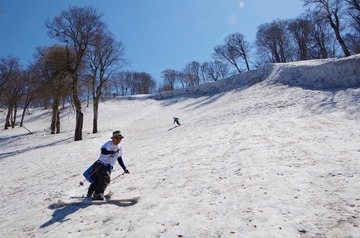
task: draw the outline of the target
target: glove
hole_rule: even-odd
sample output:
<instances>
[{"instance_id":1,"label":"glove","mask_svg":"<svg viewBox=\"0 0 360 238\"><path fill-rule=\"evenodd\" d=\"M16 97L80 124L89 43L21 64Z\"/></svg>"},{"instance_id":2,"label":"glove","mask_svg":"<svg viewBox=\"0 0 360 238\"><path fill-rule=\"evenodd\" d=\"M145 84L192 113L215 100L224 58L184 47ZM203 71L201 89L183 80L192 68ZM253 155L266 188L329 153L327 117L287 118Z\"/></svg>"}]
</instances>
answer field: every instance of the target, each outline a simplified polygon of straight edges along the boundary
<instances>
[{"instance_id":1,"label":"glove","mask_svg":"<svg viewBox=\"0 0 360 238\"><path fill-rule=\"evenodd\" d=\"M125 172L123 173L127 174L131 174L130 173L127 169L123 171Z\"/></svg>"}]
</instances>

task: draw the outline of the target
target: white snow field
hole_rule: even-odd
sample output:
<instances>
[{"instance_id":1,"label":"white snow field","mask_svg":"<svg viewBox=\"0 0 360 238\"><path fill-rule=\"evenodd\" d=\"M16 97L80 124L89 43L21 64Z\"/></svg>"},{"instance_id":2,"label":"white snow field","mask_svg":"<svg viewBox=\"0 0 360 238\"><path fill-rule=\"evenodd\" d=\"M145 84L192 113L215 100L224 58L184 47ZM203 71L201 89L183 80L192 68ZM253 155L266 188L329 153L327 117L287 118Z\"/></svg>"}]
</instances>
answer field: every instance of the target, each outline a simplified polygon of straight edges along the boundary
<instances>
[{"instance_id":1,"label":"white snow field","mask_svg":"<svg viewBox=\"0 0 360 238\"><path fill-rule=\"evenodd\" d=\"M156 237L213 238L288 237L360 237L360 54L348 58L307 61L282 64L270 64L253 71L201 86L154 95L107 98L100 104L99 121L99 133L92 134L92 108L83 107L85 118L82 141L74 142L75 114L73 109L67 108L61 114L61 133L56 135L49 134L51 111L42 109L30 109L31 115L27 115L24 124L33 134L20 127L4 130L6 110L2 109L0 116L0 195L0 237L127 237L131 238ZM114 192L113 198L126 199L141 196L139 203L101 204L77 203L82 200L71 196L85 196L89 183L79 187L79 182L84 180L83 171L98 158L100 148L110 137L113 130L121 130L125 137L122 142L125 163L131 173L114 179L106 190ZM117 164L111 178L122 174L122 168ZM176 128L173 122L173 116L179 117L182 125Z\"/></svg>"}]
</instances>

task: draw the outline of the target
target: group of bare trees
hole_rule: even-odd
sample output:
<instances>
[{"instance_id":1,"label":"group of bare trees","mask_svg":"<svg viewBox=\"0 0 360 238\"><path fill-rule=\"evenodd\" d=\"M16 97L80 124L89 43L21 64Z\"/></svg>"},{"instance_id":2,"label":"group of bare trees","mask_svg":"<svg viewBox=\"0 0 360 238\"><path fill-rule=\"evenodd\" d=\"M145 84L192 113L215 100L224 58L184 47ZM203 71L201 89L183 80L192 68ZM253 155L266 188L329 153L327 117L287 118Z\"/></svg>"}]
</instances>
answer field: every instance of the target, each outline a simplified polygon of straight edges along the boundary
<instances>
[{"instance_id":1,"label":"group of bare trees","mask_svg":"<svg viewBox=\"0 0 360 238\"><path fill-rule=\"evenodd\" d=\"M45 105L51 104L52 112L52 119L50 128L51 134L60 133L60 111L59 107L62 101L63 102L72 94L69 86L71 82L70 76L67 72L67 52L64 46L55 45L50 47L38 47L34 62L31 67L31 71L33 72L33 80L39 90L37 96L42 99L42 104Z\"/></svg>"},{"instance_id":2,"label":"group of bare trees","mask_svg":"<svg viewBox=\"0 0 360 238\"><path fill-rule=\"evenodd\" d=\"M22 126L23 119L31 102L35 105L40 105L45 107L52 106L52 118L50 128L51 134L60 133L61 126L60 121L60 106L64 107L66 102L71 102L75 109L76 124L74 137L75 141L82 140L83 115L81 102L85 99L92 99L93 111L93 133L98 133L98 115L99 103L104 94L118 93L122 95L131 94L146 94L151 93L155 90L156 84L153 78L145 72L120 72L127 63L124 57L125 49L122 42L116 40L114 35L109 31L107 26L102 20L102 14L92 7L72 7L63 11L52 19L48 19L45 24L48 30L48 36L57 40L59 44L47 47L37 47L33 63L24 71L17 58L10 56L6 58L1 58L0 65L0 102L7 110L5 129L15 126L18 108L23 108L22 120L20 126Z\"/></svg>"},{"instance_id":3,"label":"group of bare trees","mask_svg":"<svg viewBox=\"0 0 360 238\"><path fill-rule=\"evenodd\" d=\"M25 82L24 76L20 70L20 65L18 59L11 57L6 58L2 58L0 62L0 72L1 76L0 85L0 95L2 95L3 100L7 105L8 111L6 115L5 125L5 129L9 128L11 125L12 129L15 125L17 112L19 102L19 98L24 94Z\"/></svg>"},{"instance_id":4,"label":"group of bare trees","mask_svg":"<svg viewBox=\"0 0 360 238\"><path fill-rule=\"evenodd\" d=\"M360 0L302 0L305 7L308 8L306 12L296 19L275 20L269 23L265 23L259 26L257 32L255 42L252 44L246 41L244 35L238 32L231 34L224 38L224 43L214 47L213 59L216 61L212 62L199 63L195 61L185 65L184 69L180 71L172 69L167 69L162 72L163 85L161 90L168 90L196 85L210 81L215 81L221 78L225 78L234 72L239 73L250 70L251 66L258 67L266 63L281 63L302 60L326 58L342 56L348 56L360 53Z\"/></svg>"},{"instance_id":5,"label":"group of bare trees","mask_svg":"<svg viewBox=\"0 0 360 238\"><path fill-rule=\"evenodd\" d=\"M112 94L115 95L119 95L123 96L128 95L145 94L149 94L155 92L156 82L150 74L143 72L121 71L113 76L110 80L110 82L105 90L105 94L108 96Z\"/></svg>"},{"instance_id":6,"label":"group of bare trees","mask_svg":"<svg viewBox=\"0 0 360 238\"><path fill-rule=\"evenodd\" d=\"M156 89L156 82L149 73L141 72L120 71L126 65L125 54L125 49L122 42L116 40L102 19L103 14L91 7L71 7L53 18L46 21L48 36L57 40L58 44L47 47L38 47L32 64L24 71L17 58L11 56L0 58L0 102L3 108L7 108L6 116L5 129L15 126L18 109L22 108L21 126L30 103L52 108L52 119L50 127L51 134L60 133L60 106L64 107L66 102L71 102L76 111L75 140L81 140L83 123L82 100L87 99L93 101L93 134L98 132L98 113L99 103L103 95L124 95L153 93ZM214 47L213 61L201 63L194 61L186 64L182 70L167 69L161 72L162 83L157 90L162 91L189 87L225 78L232 74L248 71L253 67L258 67L266 63L276 63L351 55L360 53L360 0L301 0L308 9L302 16L295 19L277 20L259 25L254 44L247 42L244 35L238 32L231 34L224 38L224 43Z\"/></svg>"},{"instance_id":7,"label":"group of bare trees","mask_svg":"<svg viewBox=\"0 0 360 238\"><path fill-rule=\"evenodd\" d=\"M71 79L71 88L72 100L76 113L75 141L82 140L83 117L80 90L80 82L82 77L86 78L90 81L93 103L93 133L97 133L98 111L99 100L102 94L104 84L114 72L120 68L123 60L124 48L122 44L116 41L114 37L109 31L106 24L101 19L103 15L95 9L91 7L70 7L69 10L64 10L57 16L46 22L49 36L58 40L61 44L65 45L65 67L66 75Z\"/></svg>"},{"instance_id":8,"label":"group of bare trees","mask_svg":"<svg viewBox=\"0 0 360 238\"><path fill-rule=\"evenodd\" d=\"M277 62L277 63L301 60L324 58L340 56L348 56L360 53L360 27L359 18L360 14L359 5L359 0L349 0L345 1L339 0L303 0L305 6L309 7L308 11L299 18L288 20L276 20L270 23L262 24L259 28L256 37L257 54L261 57L260 64L268 62Z\"/></svg>"},{"instance_id":9,"label":"group of bare trees","mask_svg":"<svg viewBox=\"0 0 360 238\"><path fill-rule=\"evenodd\" d=\"M30 101L46 106L50 103L53 110L52 120L50 128L51 133L60 133L60 124L59 107L61 102L71 101L75 107L76 115L75 140L82 140L83 117L81 100L85 91L90 91L94 107L93 132L97 133L98 104L103 91L104 85L113 73L121 68L125 62L124 57L124 48L121 42L117 42L107 28L106 24L101 20L102 15L91 7L71 7L67 10L63 10L58 16L46 22L49 37L58 39L60 44L47 47L38 48L34 61L27 70L23 70L19 64L19 60L13 57L2 58L0 65L0 95L2 104L6 106L7 110L5 129L10 125L14 127L18 107L22 106L25 112Z\"/></svg>"},{"instance_id":10,"label":"group of bare trees","mask_svg":"<svg viewBox=\"0 0 360 238\"><path fill-rule=\"evenodd\" d=\"M5 124L5 129L15 126L18 109L22 107L23 111L20 126L22 125L25 114L31 102L35 105L40 105L46 108L50 103L52 110L52 118L50 128L51 134L60 133L60 104L71 101L74 105L76 114L75 141L82 139L83 114L81 100L87 97L91 97L93 104L93 133L98 132L98 105L103 93L110 92L119 85L123 95L128 94L148 94L154 90L156 83L148 73L129 72L123 73L119 71L126 62L124 58L124 48L121 42L116 41L115 37L108 30L106 25L101 19L102 15L91 7L71 7L67 10L63 10L58 16L46 22L49 37L58 39L60 44L47 47L38 47L34 61L27 70L23 70L17 58L11 56L0 59L0 100L2 107L7 109Z\"/></svg>"},{"instance_id":11,"label":"group of bare trees","mask_svg":"<svg viewBox=\"0 0 360 238\"><path fill-rule=\"evenodd\" d=\"M205 62L201 64L197 61L193 61L185 65L184 69L182 71L178 71L173 69L168 69L161 72L161 76L163 80L163 85L157 90L162 91L172 90L178 87L175 86L179 84L181 88L184 88L199 85L207 82L211 82L216 81L220 79L225 78L230 75L230 67L227 63L217 60L210 62Z\"/></svg>"}]
</instances>

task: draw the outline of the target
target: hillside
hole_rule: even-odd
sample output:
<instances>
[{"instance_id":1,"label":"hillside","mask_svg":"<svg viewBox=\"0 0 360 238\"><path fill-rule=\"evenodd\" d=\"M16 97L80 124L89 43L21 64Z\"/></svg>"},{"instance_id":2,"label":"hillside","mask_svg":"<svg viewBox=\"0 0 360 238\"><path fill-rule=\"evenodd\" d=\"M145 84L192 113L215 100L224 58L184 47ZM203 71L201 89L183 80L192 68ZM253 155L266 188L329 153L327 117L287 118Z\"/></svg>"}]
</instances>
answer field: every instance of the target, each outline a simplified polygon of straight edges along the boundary
<instances>
[{"instance_id":1,"label":"hillside","mask_svg":"<svg viewBox=\"0 0 360 238\"><path fill-rule=\"evenodd\" d=\"M35 133L29 134L23 127L0 131L1 194L5 196L0 203L0 237L214 237L360 237L360 168L359 164L360 150L360 54L349 58L299 62L284 64L271 64L250 72L227 79L193 88L163 93L159 95L108 98L100 104L99 123L100 133L92 135L92 108L84 108L85 119L83 141L73 142L74 112L70 108L61 113L62 133L50 136L49 130L51 111L33 108L25 120L25 126ZM107 189L115 193L114 198L129 198L141 196L141 200L136 204L117 206L113 204L82 206L66 205L55 210L48 207L61 201L71 203L79 200L70 197L85 195L88 184L79 187L79 182L83 181L82 172L97 159L102 144L110 139L111 132L118 129L126 136L122 142L125 162L131 174L122 176L112 182ZM180 117L181 127L174 127L172 116ZM118 164L112 174L113 178L123 173ZM5 113L0 114L0 124L4 125Z\"/></svg>"}]
</instances>

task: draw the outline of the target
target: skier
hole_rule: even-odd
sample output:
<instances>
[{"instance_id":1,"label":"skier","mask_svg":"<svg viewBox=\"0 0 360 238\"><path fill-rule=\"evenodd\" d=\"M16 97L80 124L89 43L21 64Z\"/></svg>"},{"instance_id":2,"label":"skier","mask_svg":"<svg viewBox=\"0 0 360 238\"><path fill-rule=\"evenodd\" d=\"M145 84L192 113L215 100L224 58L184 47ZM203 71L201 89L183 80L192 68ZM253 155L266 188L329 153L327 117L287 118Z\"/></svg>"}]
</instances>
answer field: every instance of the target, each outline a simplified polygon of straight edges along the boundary
<instances>
[{"instance_id":1,"label":"skier","mask_svg":"<svg viewBox=\"0 0 360 238\"><path fill-rule=\"evenodd\" d=\"M111 141L106 142L101 148L101 153L98 160L89 168L94 167L88 172L89 176L83 175L88 179L86 180L92 181L88 189L87 197L91 198L94 200L105 200L104 193L106 188L110 182L110 176L116 161L116 159L126 174L130 174L126 167L123 161L122 156L122 147L119 145L123 137L120 131L118 130L112 133Z\"/></svg>"},{"instance_id":2,"label":"skier","mask_svg":"<svg viewBox=\"0 0 360 238\"><path fill-rule=\"evenodd\" d=\"M179 126L180 126L180 122L178 121L181 119L174 117L173 116L174 120L173 125L175 123Z\"/></svg>"}]
</instances>

